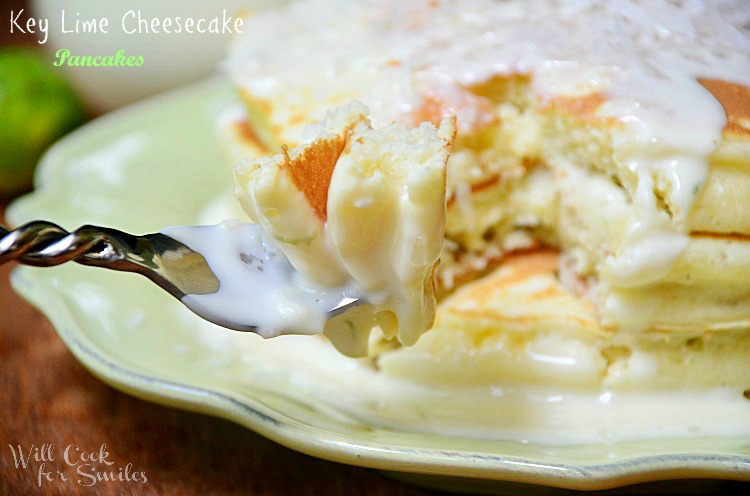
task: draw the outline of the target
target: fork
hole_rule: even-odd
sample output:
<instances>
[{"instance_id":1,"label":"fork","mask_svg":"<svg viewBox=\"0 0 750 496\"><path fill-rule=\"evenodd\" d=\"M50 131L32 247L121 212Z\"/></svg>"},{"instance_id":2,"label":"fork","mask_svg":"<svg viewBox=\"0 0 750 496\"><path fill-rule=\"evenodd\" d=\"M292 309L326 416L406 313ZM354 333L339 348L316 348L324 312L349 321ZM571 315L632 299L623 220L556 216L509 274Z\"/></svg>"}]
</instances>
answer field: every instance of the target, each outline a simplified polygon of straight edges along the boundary
<instances>
[{"instance_id":1,"label":"fork","mask_svg":"<svg viewBox=\"0 0 750 496\"><path fill-rule=\"evenodd\" d=\"M111 228L86 225L70 232L51 222L37 220L26 223L14 230L9 230L0 225L0 264L15 261L21 264L39 267L51 267L71 261L84 265L140 274L146 277L176 298L197 315L222 327L245 332L256 332L258 326L249 322L239 322L218 316L192 303L188 295L204 295L218 292L222 282L211 268L203 255L164 233L156 233L137 236ZM327 318L332 318L360 304L363 300L342 295L341 299L327 311ZM255 277L263 277L264 272L258 271Z\"/></svg>"}]
</instances>

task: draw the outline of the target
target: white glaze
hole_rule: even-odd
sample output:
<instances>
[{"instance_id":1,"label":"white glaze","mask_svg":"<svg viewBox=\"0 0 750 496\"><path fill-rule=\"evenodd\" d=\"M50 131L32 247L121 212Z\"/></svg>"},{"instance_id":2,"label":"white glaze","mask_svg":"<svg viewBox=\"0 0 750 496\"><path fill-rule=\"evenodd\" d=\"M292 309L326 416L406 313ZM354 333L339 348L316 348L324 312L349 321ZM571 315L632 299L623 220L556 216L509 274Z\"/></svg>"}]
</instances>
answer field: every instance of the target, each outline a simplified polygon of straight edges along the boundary
<instances>
[{"instance_id":1,"label":"white glaze","mask_svg":"<svg viewBox=\"0 0 750 496\"><path fill-rule=\"evenodd\" d=\"M203 295L189 294L183 297L183 303L201 316L215 322L231 322L257 327L256 332L266 338L290 333L297 334L316 334L322 332L328 317L327 312L345 297L356 293L351 287L328 288L303 282L284 256L276 253L264 237L257 225L231 220L214 226L171 227L160 231L204 256L209 266L221 283L218 292Z\"/></svg>"},{"instance_id":2,"label":"white glaze","mask_svg":"<svg viewBox=\"0 0 750 496\"><path fill-rule=\"evenodd\" d=\"M328 415L343 421L391 428L395 430L505 440L553 446L596 444L648 439L697 438L716 436L750 436L750 401L744 398L741 391L721 387L654 391L612 391L605 389L574 392L557 387L510 384L501 387L453 388L427 387L394 378L371 367L367 361L343 356L322 338L306 336L282 336L269 340L231 332L221 332L191 320L200 348L213 351L225 361L243 360L246 380L269 390L284 391L294 398L315 399L311 404ZM651 364L645 363L640 368L644 374L652 374Z\"/></svg>"}]
</instances>

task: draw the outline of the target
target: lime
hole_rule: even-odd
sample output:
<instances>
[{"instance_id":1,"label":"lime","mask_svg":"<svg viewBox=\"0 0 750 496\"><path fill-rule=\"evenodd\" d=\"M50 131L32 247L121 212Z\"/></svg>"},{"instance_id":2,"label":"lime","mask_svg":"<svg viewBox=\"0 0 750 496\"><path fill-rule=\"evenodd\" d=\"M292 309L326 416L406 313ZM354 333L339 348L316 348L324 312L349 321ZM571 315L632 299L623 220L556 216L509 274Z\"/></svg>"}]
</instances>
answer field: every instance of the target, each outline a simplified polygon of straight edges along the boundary
<instances>
[{"instance_id":1,"label":"lime","mask_svg":"<svg viewBox=\"0 0 750 496\"><path fill-rule=\"evenodd\" d=\"M85 118L84 108L69 85L41 52L28 48L7 48L0 50L0 198L5 198L31 188L34 169L39 157L54 141L83 122Z\"/></svg>"}]
</instances>

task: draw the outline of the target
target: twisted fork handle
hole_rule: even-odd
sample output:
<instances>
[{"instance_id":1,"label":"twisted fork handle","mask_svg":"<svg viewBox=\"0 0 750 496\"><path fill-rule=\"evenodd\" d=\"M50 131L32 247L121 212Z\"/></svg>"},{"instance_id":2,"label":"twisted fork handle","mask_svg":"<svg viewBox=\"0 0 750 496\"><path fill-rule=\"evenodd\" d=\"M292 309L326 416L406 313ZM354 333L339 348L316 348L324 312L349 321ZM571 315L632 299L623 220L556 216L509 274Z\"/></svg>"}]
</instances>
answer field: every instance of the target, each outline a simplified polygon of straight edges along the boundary
<instances>
[{"instance_id":1,"label":"twisted fork handle","mask_svg":"<svg viewBox=\"0 0 750 496\"><path fill-rule=\"evenodd\" d=\"M183 299L187 295L203 295L218 292L221 283L202 254L173 238L160 232L138 236L110 228L87 225L70 232L53 223L38 220L27 223L12 231L0 226L0 264L13 260L23 264L41 267L55 266L69 261L114 270L141 274L168 292L204 319L234 330L256 332L258 328L253 324L222 316ZM349 309L362 304L365 300L342 295L341 301L327 312L331 318Z\"/></svg>"},{"instance_id":2,"label":"twisted fork handle","mask_svg":"<svg viewBox=\"0 0 750 496\"><path fill-rule=\"evenodd\" d=\"M84 265L99 267L120 271L138 273L147 277L180 300L185 294L207 294L218 290L219 282L202 255L174 239L161 233L137 236L111 228L86 225L70 232L53 223L38 220L30 222L10 231L0 226L0 264L13 260L26 265L49 267L72 261Z\"/></svg>"},{"instance_id":3,"label":"twisted fork handle","mask_svg":"<svg viewBox=\"0 0 750 496\"><path fill-rule=\"evenodd\" d=\"M14 230L9 231L0 225L0 264L13 260L26 265L45 267L57 265L73 260L84 265L101 265L111 263L118 255L106 229L98 228L94 226L84 226L72 232L68 231L53 223L44 221L32 221Z\"/></svg>"}]
</instances>

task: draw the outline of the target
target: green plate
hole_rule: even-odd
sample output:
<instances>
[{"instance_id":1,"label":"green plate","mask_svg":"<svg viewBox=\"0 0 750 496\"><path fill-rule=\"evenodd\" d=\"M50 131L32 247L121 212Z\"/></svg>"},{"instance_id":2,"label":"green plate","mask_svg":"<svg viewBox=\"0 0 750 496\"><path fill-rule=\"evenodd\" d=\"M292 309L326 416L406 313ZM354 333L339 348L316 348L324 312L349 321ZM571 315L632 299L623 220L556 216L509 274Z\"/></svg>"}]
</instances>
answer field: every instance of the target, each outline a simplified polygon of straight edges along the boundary
<instances>
[{"instance_id":1,"label":"green plate","mask_svg":"<svg viewBox=\"0 0 750 496\"><path fill-rule=\"evenodd\" d=\"M49 269L20 267L11 276L15 288L48 316L71 351L97 377L130 394L168 405L227 418L289 447L317 457L382 470L408 481L439 488L481 491L514 491L520 483L568 489L603 489L650 481L692 478L750 480L750 438L696 438L592 445L560 446L413 432L378 420L381 396L375 372L352 372L358 364L333 353L320 338L284 337L263 342L254 335L234 333L203 322L143 277L69 264ZM156 231L166 226L199 223L206 206L231 188L230 167L217 139L217 115L233 102L234 95L223 81L214 80L151 100L100 118L57 144L43 160L37 178L37 191L13 204L7 214L15 226L31 219L48 219L70 229L90 222L139 234ZM403 398L409 394L409 385L404 385Z\"/></svg>"}]
</instances>

